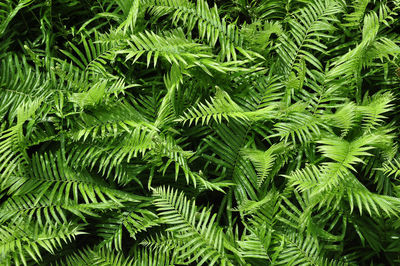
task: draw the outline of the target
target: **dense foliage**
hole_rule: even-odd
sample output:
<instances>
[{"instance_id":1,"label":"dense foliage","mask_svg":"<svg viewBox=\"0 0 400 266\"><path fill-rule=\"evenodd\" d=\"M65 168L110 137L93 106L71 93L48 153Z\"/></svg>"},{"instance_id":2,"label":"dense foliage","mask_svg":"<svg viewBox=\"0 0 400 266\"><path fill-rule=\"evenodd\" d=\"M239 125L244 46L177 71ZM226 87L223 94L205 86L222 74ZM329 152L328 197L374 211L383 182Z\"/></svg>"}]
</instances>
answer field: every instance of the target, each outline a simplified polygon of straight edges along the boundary
<instances>
[{"instance_id":1,"label":"dense foliage","mask_svg":"<svg viewBox=\"0 0 400 266\"><path fill-rule=\"evenodd\" d=\"M233 0L229 1L151 0L84 1L72 0L0 0L0 265L400 265L400 156L398 146L399 124L400 46L400 0Z\"/></svg>"}]
</instances>

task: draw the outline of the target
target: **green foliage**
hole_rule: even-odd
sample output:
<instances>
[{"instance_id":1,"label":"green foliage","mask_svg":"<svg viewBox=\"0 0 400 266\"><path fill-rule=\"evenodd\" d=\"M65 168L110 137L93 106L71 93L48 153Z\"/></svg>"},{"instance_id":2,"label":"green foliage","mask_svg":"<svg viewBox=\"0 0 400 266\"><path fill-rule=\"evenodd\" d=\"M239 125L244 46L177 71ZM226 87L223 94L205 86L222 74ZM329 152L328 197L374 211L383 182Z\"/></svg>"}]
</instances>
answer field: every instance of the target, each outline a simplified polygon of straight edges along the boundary
<instances>
[{"instance_id":1,"label":"green foliage","mask_svg":"<svg viewBox=\"0 0 400 266\"><path fill-rule=\"evenodd\" d=\"M50 1L0 0L0 265L398 265L400 261L400 160L398 149L400 64L399 1L267 0L215 1L195 0L137 0L97 1L57 0Z\"/></svg>"}]
</instances>

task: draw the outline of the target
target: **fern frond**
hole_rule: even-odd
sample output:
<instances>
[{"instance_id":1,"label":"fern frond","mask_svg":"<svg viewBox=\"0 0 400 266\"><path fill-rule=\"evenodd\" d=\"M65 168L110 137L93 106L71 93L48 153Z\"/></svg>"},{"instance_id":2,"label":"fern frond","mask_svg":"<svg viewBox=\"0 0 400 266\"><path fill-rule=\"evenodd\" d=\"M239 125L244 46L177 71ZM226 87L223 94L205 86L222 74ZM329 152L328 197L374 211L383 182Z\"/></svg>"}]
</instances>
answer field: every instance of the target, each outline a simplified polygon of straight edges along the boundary
<instances>
[{"instance_id":1,"label":"fern frond","mask_svg":"<svg viewBox=\"0 0 400 266\"><path fill-rule=\"evenodd\" d=\"M333 32L336 28L332 25L334 21L336 21L335 15L343 11L342 9L336 1L326 0L319 0L308 5L294 14L294 18L288 21L291 27L290 34L282 33L280 39L277 49L283 74L288 75L291 73L296 62L299 58L303 58L304 60L320 70L322 70L322 66L319 60L309 51L325 53L327 47L321 43L318 39L331 37L328 33Z\"/></svg>"},{"instance_id":2,"label":"fern frond","mask_svg":"<svg viewBox=\"0 0 400 266\"><path fill-rule=\"evenodd\" d=\"M359 26L365 14L367 6L370 1L371 0L358 0L354 1L352 6L351 6L354 11L345 15L345 20L348 22L343 24L344 26L351 27Z\"/></svg>"},{"instance_id":3,"label":"fern frond","mask_svg":"<svg viewBox=\"0 0 400 266\"><path fill-rule=\"evenodd\" d=\"M351 213L356 205L361 215L364 208L370 216L373 210L374 215L383 215L382 211L388 216L392 215L397 216L400 210L400 202L397 198L378 194L370 192L367 188L363 185L353 176L349 175L345 180L344 184L342 185L346 192L347 199L349 203Z\"/></svg>"},{"instance_id":4,"label":"fern frond","mask_svg":"<svg viewBox=\"0 0 400 266\"><path fill-rule=\"evenodd\" d=\"M321 127L323 127L323 122L318 116L307 113L294 112L294 113L289 115L288 117L284 118L285 122L279 122L274 125L274 129L277 133L270 136L271 138L277 136L286 143L290 138L293 143L305 143L317 139L321 136Z\"/></svg>"},{"instance_id":5,"label":"fern frond","mask_svg":"<svg viewBox=\"0 0 400 266\"><path fill-rule=\"evenodd\" d=\"M48 252L54 254L56 248L60 247L62 242L69 242L79 235L84 233L81 226L70 223L66 223L59 225L46 224L42 226L21 221L4 225L0 225L0 256L4 262L11 262L11 261L17 265L22 264L27 265L28 258L31 258L38 263L42 258L43 249Z\"/></svg>"},{"instance_id":6,"label":"fern frond","mask_svg":"<svg viewBox=\"0 0 400 266\"><path fill-rule=\"evenodd\" d=\"M17 108L17 123L13 126L2 132L0 132L0 150L1 154L0 159L0 183L3 190L6 186L5 183L9 182L9 178L14 174L18 175L22 168L26 167L30 160L29 159L26 149L24 131L23 126L26 121L32 117L39 107L41 103L40 101L36 101L30 102L30 101L23 104Z\"/></svg>"},{"instance_id":7,"label":"fern frond","mask_svg":"<svg viewBox=\"0 0 400 266\"><path fill-rule=\"evenodd\" d=\"M156 0L151 8L151 14L158 17L173 12L172 17L173 24L181 21L191 32L197 23L197 25L200 39L206 39L209 44L214 47L219 40L221 50L220 54L222 58L226 57L229 62L231 58L236 61L236 48L246 54L244 50L240 49L241 41L238 28L235 24L228 23L225 19L221 19L216 6L209 8L208 3L203 0L197 0L196 5L186 0L170 1L172 0Z\"/></svg>"},{"instance_id":8,"label":"fern frond","mask_svg":"<svg viewBox=\"0 0 400 266\"><path fill-rule=\"evenodd\" d=\"M133 127L136 124L127 121L117 123L118 126L125 129L126 133L122 135L122 138L117 139L113 139L112 135L100 140L92 141L83 141L81 145L72 146L67 159L70 164L74 163L77 166L84 168L93 169L94 167L98 167L98 172L109 177L113 170L120 170L121 163L126 162L130 162L131 159L141 154L143 156L150 150L156 146L155 140L158 136L157 132L145 126ZM99 129L101 133L112 132L113 135L115 127L111 128L103 128L107 125L102 125L99 127L94 127L92 132L91 128L83 129L84 134L88 133L95 137ZM119 179L122 177L118 175L114 179ZM78 133L77 137L82 137L82 135Z\"/></svg>"},{"instance_id":9,"label":"fern frond","mask_svg":"<svg viewBox=\"0 0 400 266\"><path fill-rule=\"evenodd\" d=\"M392 103L394 99L392 94L388 92L381 94L375 94L370 101L370 102L365 105L358 106L357 109L363 116L363 120L364 124L363 125L367 130L374 129L383 123L383 122L386 117L384 114L392 110L394 105Z\"/></svg>"},{"instance_id":10,"label":"fern frond","mask_svg":"<svg viewBox=\"0 0 400 266\"><path fill-rule=\"evenodd\" d=\"M97 232L99 236L103 238L103 241L97 246L102 247L104 246L109 249L114 249L120 252L122 251L122 239L124 227L129 233L131 238L136 239L136 235L141 232L145 231L149 228L156 226L160 224L160 222L157 215L150 211L145 209L135 208L134 210L115 215L115 217L110 217L97 224Z\"/></svg>"},{"instance_id":11,"label":"fern frond","mask_svg":"<svg viewBox=\"0 0 400 266\"><path fill-rule=\"evenodd\" d=\"M30 67L24 57L20 58L10 55L0 60L0 116L1 120L8 118L10 124L16 118L18 108L25 104L36 101L49 101L49 98L53 91L50 88L50 83L48 78L34 71L34 69Z\"/></svg>"},{"instance_id":12,"label":"fern frond","mask_svg":"<svg viewBox=\"0 0 400 266\"><path fill-rule=\"evenodd\" d=\"M257 202L251 201L245 202L237 209L245 215L250 217L249 220L244 223L246 229L238 243L240 255L246 258L250 258L265 259L271 261L271 250L273 243L273 239L275 236L273 226L276 222L276 216L279 211L279 203L280 201L279 194L275 192L269 192L265 198Z\"/></svg>"},{"instance_id":13,"label":"fern frond","mask_svg":"<svg viewBox=\"0 0 400 266\"><path fill-rule=\"evenodd\" d=\"M349 168L355 171L354 167L352 165L362 162L361 156L368 156L372 155L366 151L373 149L373 145L376 145L387 140L380 138L383 137L379 134L368 134L370 135L365 135L351 142L346 141L339 138L335 138L323 139L317 142L324 145L318 147L319 151L322 152L325 157L330 158L338 162L345 167Z\"/></svg>"},{"instance_id":14,"label":"fern frond","mask_svg":"<svg viewBox=\"0 0 400 266\"><path fill-rule=\"evenodd\" d=\"M146 120L144 116L128 103L122 103L100 109L96 109L96 113L82 113L79 120L76 118L76 125L68 133L68 137L71 137L74 141L104 139L111 137L117 138L118 137L131 134L135 131L151 134L153 132L158 132L159 130L151 123Z\"/></svg>"},{"instance_id":15,"label":"fern frond","mask_svg":"<svg viewBox=\"0 0 400 266\"><path fill-rule=\"evenodd\" d=\"M1 10L0 13L0 38L4 34L9 24L19 11L23 8L29 6L32 2L32 0L20 0L16 3L14 3L15 1L2 0L0 3Z\"/></svg>"},{"instance_id":16,"label":"fern frond","mask_svg":"<svg viewBox=\"0 0 400 266\"><path fill-rule=\"evenodd\" d=\"M240 250L240 254L245 258L256 258L261 259L270 260L269 252L269 248L271 243L272 235L272 230L264 227L259 227L252 230L251 234L245 235L238 243Z\"/></svg>"},{"instance_id":17,"label":"fern frond","mask_svg":"<svg viewBox=\"0 0 400 266\"><path fill-rule=\"evenodd\" d=\"M193 152L184 150L179 144L182 140L178 139L176 140L171 136L165 136L161 135L156 141L157 144L152 152L152 153L156 161L162 160L163 157L168 159L165 164L161 165L159 171L164 175L171 163L175 163L175 179L177 179L179 175L180 170L182 170L188 185L191 180L195 187L198 177L195 173L192 172L189 166L188 161L194 154ZM149 181L149 187L151 182L151 178Z\"/></svg>"},{"instance_id":18,"label":"fern frond","mask_svg":"<svg viewBox=\"0 0 400 266\"><path fill-rule=\"evenodd\" d=\"M50 265L53 265L60 266L65 264L70 265L89 265L93 263L93 250L92 250L88 248L83 248L69 255L64 258L61 258L53 264Z\"/></svg>"},{"instance_id":19,"label":"fern frond","mask_svg":"<svg viewBox=\"0 0 400 266\"><path fill-rule=\"evenodd\" d=\"M137 201L136 196L113 189L103 181L92 176L87 172L82 171L78 173L69 167L62 159L60 153L53 154L44 153L46 154L35 154L32 159L31 168L32 166L32 172L25 176L14 176L7 181L6 186L9 192L15 195L21 195L34 191L36 195L35 205L47 193L49 202L56 202L60 198L64 198L66 202L71 197L74 203L78 203L82 199L86 204L102 202L107 203L110 199L119 205L121 200L128 200Z\"/></svg>"},{"instance_id":20,"label":"fern frond","mask_svg":"<svg viewBox=\"0 0 400 266\"><path fill-rule=\"evenodd\" d=\"M322 252L317 240L309 235L302 236L294 233L295 234L290 234L280 235L281 240L277 244L275 248L276 253L273 258L276 265L327 265L348 265L343 261L332 260L323 256Z\"/></svg>"},{"instance_id":21,"label":"fern frond","mask_svg":"<svg viewBox=\"0 0 400 266\"><path fill-rule=\"evenodd\" d=\"M380 27L379 18L375 12L372 12L365 16L363 28L362 41L354 48L333 62L333 66L329 71L328 75L329 79L332 79L340 77L345 78L354 78L359 86L361 78L361 70L367 66L372 65L372 61L377 58L388 57L389 55L396 56L400 53L400 49L393 44L384 40L380 42L379 40L378 33ZM381 47L379 51L376 48Z\"/></svg>"},{"instance_id":22,"label":"fern frond","mask_svg":"<svg viewBox=\"0 0 400 266\"><path fill-rule=\"evenodd\" d=\"M319 182L323 172L323 169L314 165L308 165L300 169L295 169L297 170L291 172L290 175L283 175L290 180L291 185L296 186L299 191L301 192L309 190L317 186L318 182Z\"/></svg>"},{"instance_id":23,"label":"fern frond","mask_svg":"<svg viewBox=\"0 0 400 266\"><path fill-rule=\"evenodd\" d=\"M92 260L95 266L96 265L107 265L124 266L128 266L133 264L134 260L134 258L129 257L125 257L123 253L120 252L116 254L111 250L104 248L100 248L102 249L93 250L90 255L92 256Z\"/></svg>"},{"instance_id":24,"label":"fern frond","mask_svg":"<svg viewBox=\"0 0 400 266\"><path fill-rule=\"evenodd\" d=\"M84 47L80 50L79 46L69 41L68 44L74 52L74 54L67 50L61 50L62 54L63 53L83 71L92 74L98 74L104 78L115 79L116 77L108 70L107 63L108 60L114 60L113 53L125 47L122 44L117 42L101 42L99 35L96 31L94 37L94 41L82 34L81 35L80 45Z\"/></svg>"},{"instance_id":25,"label":"fern frond","mask_svg":"<svg viewBox=\"0 0 400 266\"><path fill-rule=\"evenodd\" d=\"M231 118L243 120L247 120L247 117L243 109L239 106L231 99L227 93L221 90L218 90L214 98L213 97L209 103L207 100L205 104L201 103L191 108L182 115L177 121L181 122L185 124L187 122L189 126L194 122L195 126L201 120L202 125L209 124L211 119L212 119L218 123L221 123L223 118L229 121L228 119Z\"/></svg>"},{"instance_id":26,"label":"fern frond","mask_svg":"<svg viewBox=\"0 0 400 266\"><path fill-rule=\"evenodd\" d=\"M378 168L378 170L382 171L385 175L389 176L393 176L396 178L400 176L400 161L396 159L393 159L393 161L390 161L383 164L381 168Z\"/></svg>"},{"instance_id":27,"label":"fern frond","mask_svg":"<svg viewBox=\"0 0 400 266\"><path fill-rule=\"evenodd\" d=\"M250 159L254 165L258 173L258 179L257 184L259 188L267 177L275 161L276 157L274 154L279 152L285 146L282 144L274 144L269 148L265 151L256 150L250 149L243 149L242 152L245 156L245 158Z\"/></svg>"},{"instance_id":28,"label":"fern frond","mask_svg":"<svg viewBox=\"0 0 400 266\"><path fill-rule=\"evenodd\" d=\"M399 127L398 88L400 84L400 27L399 20L400 0L284 0L235 0L231 1L187 0L113 0L97 1L61 0L42 1L22 0L0 0L0 265L223 265L376 265L398 265L400 261L400 166L397 135Z\"/></svg>"},{"instance_id":29,"label":"fern frond","mask_svg":"<svg viewBox=\"0 0 400 266\"><path fill-rule=\"evenodd\" d=\"M178 254L184 252L182 251L179 252L179 248L183 246L184 244L184 239L182 239L175 237L176 233L168 231L164 232L166 233L161 234L157 234L147 237L142 241L141 241L140 245L146 247L146 249L157 251L161 253L165 253L172 252L172 256L176 259L177 259ZM183 264L183 259L182 262Z\"/></svg>"},{"instance_id":30,"label":"fern frond","mask_svg":"<svg viewBox=\"0 0 400 266\"><path fill-rule=\"evenodd\" d=\"M341 129L342 132L341 137L342 137L346 136L351 128L355 126L357 117L356 114L356 107L354 103L350 102L341 107L333 114L327 114L323 115L323 119L327 119L334 126Z\"/></svg>"},{"instance_id":31,"label":"fern frond","mask_svg":"<svg viewBox=\"0 0 400 266\"><path fill-rule=\"evenodd\" d=\"M170 64L174 63L174 64L186 66L192 64L196 61L201 61L202 58L208 58L212 56L206 51L209 49L194 42L187 40L184 36L182 32L175 32L171 34L159 35L153 32L146 32L131 36L127 39L128 49L121 49L116 52L118 54L126 54L126 60L132 59L134 64L145 53L147 60L147 67L149 67L152 57L155 66L159 57L161 56L165 58Z\"/></svg>"},{"instance_id":32,"label":"fern frond","mask_svg":"<svg viewBox=\"0 0 400 266\"><path fill-rule=\"evenodd\" d=\"M204 209L198 212L194 201L189 201L181 192L178 196L178 192L170 188L161 187L154 189L154 195L156 198L154 202L164 223L171 225L167 230L175 233L183 233L175 236L186 240L181 250L191 249L180 255L181 258L185 258L189 262L198 261L198 266L207 262L210 266L216 263L223 265L230 264L224 249L224 243L225 239L222 229L213 224L217 215L211 215L210 210Z\"/></svg>"},{"instance_id":33,"label":"fern frond","mask_svg":"<svg viewBox=\"0 0 400 266\"><path fill-rule=\"evenodd\" d=\"M145 249L137 249L139 250L135 250L134 258L135 257L134 261L133 266L165 266L174 265L175 261L175 259L169 255L169 253L156 252L156 251Z\"/></svg>"},{"instance_id":34,"label":"fern frond","mask_svg":"<svg viewBox=\"0 0 400 266\"><path fill-rule=\"evenodd\" d=\"M250 161L245 159L239 151L244 147L247 142L247 127L231 119L229 126L224 124L216 124L215 129L217 136L210 136L204 140L212 149L213 151L220 159L215 160L216 164L223 169L223 172L228 171L228 176L232 176L233 181L236 185L234 188L236 195L240 199L239 203L246 199L257 200L258 198L254 189L257 187L257 175ZM214 158L210 156L206 158L212 161Z\"/></svg>"},{"instance_id":35,"label":"fern frond","mask_svg":"<svg viewBox=\"0 0 400 266\"><path fill-rule=\"evenodd\" d=\"M126 33L129 28L132 33L134 31L139 14L139 10L140 10L142 4L141 1L137 0L132 0L134 1L118 1L119 6L121 6L126 16L126 19L120 24L119 29L122 28Z\"/></svg>"},{"instance_id":36,"label":"fern frond","mask_svg":"<svg viewBox=\"0 0 400 266\"><path fill-rule=\"evenodd\" d=\"M39 225L55 223L67 223L67 211L85 220L84 215L97 216L99 215L94 210L105 208L113 209L121 207L111 201L100 203L78 204L71 201L64 201L64 199L60 199L59 202L53 202L49 201L48 196L43 196L38 202L35 194L27 194L19 196L14 196L8 199L1 205L2 209L0 212L0 224L17 216L25 217L29 221L36 221Z\"/></svg>"}]
</instances>

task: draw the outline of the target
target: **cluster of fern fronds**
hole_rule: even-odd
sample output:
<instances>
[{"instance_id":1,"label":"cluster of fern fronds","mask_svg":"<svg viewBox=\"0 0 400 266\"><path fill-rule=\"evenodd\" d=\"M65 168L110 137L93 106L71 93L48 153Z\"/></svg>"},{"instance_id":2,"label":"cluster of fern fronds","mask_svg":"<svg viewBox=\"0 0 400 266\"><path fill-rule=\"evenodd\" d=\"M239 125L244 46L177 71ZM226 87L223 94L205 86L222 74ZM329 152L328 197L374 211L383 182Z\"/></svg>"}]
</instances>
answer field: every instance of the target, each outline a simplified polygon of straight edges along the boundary
<instances>
[{"instance_id":1,"label":"cluster of fern fronds","mask_svg":"<svg viewBox=\"0 0 400 266\"><path fill-rule=\"evenodd\" d=\"M348 265L400 265L400 187L399 118L400 58L400 0L231 0L227 1L185 0L107 0L103 1L53 0L0 0L0 265Z\"/></svg>"}]
</instances>

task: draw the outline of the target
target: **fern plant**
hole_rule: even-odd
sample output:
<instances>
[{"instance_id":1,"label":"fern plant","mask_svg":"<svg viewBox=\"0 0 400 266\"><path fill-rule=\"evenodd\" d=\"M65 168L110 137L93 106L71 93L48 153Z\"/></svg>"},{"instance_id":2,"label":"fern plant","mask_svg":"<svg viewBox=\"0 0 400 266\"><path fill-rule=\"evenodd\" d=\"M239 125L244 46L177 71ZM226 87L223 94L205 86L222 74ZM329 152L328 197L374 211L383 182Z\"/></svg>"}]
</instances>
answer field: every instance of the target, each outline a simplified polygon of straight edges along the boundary
<instances>
[{"instance_id":1,"label":"fern plant","mask_svg":"<svg viewBox=\"0 0 400 266\"><path fill-rule=\"evenodd\" d=\"M73 0L31 1L0 0L0 265L398 265L400 261L400 158L398 149L400 64L399 1L267 0L222 1L160 0L81 1Z\"/></svg>"}]
</instances>

